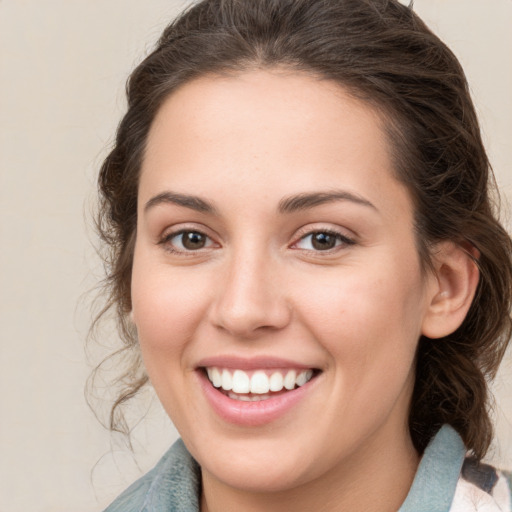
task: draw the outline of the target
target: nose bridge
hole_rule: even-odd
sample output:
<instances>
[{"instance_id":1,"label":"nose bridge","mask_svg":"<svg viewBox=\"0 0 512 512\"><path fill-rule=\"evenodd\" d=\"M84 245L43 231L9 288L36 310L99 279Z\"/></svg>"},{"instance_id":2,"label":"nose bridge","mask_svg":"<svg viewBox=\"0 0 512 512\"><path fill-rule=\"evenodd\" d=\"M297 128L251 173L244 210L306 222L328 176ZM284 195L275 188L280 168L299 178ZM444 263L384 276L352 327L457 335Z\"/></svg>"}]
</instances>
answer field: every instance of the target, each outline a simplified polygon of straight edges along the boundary
<instances>
[{"instance_id":1,"label":"nose bridge","mask_svg":"<svg viewBox=\"0 0 512 512\"><path fill-rule=\"evenodd\" d=\"M283 328L289 321L290 312L284 290L280 289L276 281L279 271L277 262L268 249L252 240L233 248L227 260L214 309L214 320L215 324L237 336L248 337L253 337L264 330Z\"/></svg>"}]
</instances>

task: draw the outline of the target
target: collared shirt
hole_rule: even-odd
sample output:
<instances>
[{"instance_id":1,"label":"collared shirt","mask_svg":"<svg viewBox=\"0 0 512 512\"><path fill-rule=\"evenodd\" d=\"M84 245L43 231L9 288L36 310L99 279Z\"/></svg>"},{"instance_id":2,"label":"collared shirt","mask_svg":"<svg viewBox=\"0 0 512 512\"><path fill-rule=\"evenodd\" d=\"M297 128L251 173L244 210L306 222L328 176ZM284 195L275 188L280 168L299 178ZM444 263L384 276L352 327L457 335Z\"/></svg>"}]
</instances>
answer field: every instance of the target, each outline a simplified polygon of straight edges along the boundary
<instances>
[{"instance_id":1,"label":"collared shirt","mask_svg":"<svg viewBox=\"0 0 512 512\"><path fill-rule=\"evenodd\" d=\"M511 486L511 474L496 471L492 466L476 463L473 459L466 457L466 449L459 435L450 426L444 425L432 440L424 452L414 480L407 497L398 512L512 512ZM189 453L180 439L169 450L152 470L134 483L113 502L104 512L199 512L201 475L199 466Z\"/></svg>"}]
</instances>

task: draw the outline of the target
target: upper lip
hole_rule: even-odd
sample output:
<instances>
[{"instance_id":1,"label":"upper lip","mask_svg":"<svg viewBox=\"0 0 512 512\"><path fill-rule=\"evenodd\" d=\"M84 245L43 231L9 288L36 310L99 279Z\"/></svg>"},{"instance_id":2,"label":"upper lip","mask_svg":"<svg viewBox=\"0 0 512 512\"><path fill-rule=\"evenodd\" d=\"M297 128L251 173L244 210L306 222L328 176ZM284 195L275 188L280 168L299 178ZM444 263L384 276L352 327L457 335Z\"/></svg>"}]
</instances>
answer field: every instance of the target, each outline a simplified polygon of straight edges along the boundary
<instances>
[{"instance_id":1,"label":"upper lip","mask_svg":"<svg viewBox=\"0 0 512 512\"><path fill-rule=\"evenodd\" d=\"M300 363L295 361L277 357L260 356L248 358L226 355L208 357L198 361L197 368L215 367L236 369L245 370L270 369L274 368L279 369L284 369L288 368L293 369L313 369L316 367L306 364Z\"/></svg>"}]
</instances>

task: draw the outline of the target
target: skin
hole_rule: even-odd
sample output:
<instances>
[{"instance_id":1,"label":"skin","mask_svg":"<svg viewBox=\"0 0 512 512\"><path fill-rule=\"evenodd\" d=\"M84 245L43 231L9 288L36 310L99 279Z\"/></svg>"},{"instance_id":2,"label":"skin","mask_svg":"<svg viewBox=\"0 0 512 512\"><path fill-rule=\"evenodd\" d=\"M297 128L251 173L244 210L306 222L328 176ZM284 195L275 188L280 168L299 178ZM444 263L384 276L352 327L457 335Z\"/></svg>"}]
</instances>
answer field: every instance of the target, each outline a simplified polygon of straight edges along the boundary
<instances>
[{"instance_id":1,"label":"skin","mask_svg":"<svg viewBox=\"0 0 512 512\"><path fill-rule=\"evenodd\" d=\"M230 77L203 77L185 85L165 100L150 130L140 181L137 230L132 279L133 316L145 365L156 392L189 449L203 469L202 511L332 510L391 511L399 508L412 482L419 461L406 425L414 378L414 353L421 333L443 335L462 321L472 294L467 276L476 274L454 246L439 249L440 277L422 272L413 229L413 206L408 191L394 176L387 140L381 127L384 121L372 108L351 97L338 85L303 74L281 70L257 70ZM256 427L232 425L221 419L208 404L196 373L200 359L217 355L283 357L321 370L300 402L274 422ZM280 212L283 201L293 195L339 191L345 196L295 211ZM335 247L324 251L313 248L310 232L339 232ZM196 196L214 209L205 211L170 200L160 200L164 193ZM204 248L187 250L178 234L183 229L200 232L207 236Z\"/></svg>"}]
</instances>

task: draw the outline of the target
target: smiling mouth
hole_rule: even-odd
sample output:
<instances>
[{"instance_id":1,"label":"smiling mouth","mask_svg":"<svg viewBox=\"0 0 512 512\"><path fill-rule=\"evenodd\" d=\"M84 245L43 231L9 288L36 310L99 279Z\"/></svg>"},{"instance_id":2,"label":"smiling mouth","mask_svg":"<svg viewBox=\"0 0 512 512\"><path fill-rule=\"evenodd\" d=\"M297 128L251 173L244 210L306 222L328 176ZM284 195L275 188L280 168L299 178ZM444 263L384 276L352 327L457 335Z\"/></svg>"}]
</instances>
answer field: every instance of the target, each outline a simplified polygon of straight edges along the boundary
<instances>
[{"instance_id":1,"label":"smiling mouth","mask_svg":"<svg viewBox=\"0 0 512 512\"><path fill-rule=\"evenodd\" d=\"M266 369L246 371L239 369L233 369L214 367L206 367L204 370L211 384L226 396L234 400L247 401L261 401L276 397L303 386L320 373L320 370L312 369Z\"/></svg>"}]
</instances>

